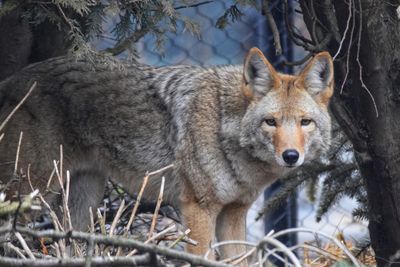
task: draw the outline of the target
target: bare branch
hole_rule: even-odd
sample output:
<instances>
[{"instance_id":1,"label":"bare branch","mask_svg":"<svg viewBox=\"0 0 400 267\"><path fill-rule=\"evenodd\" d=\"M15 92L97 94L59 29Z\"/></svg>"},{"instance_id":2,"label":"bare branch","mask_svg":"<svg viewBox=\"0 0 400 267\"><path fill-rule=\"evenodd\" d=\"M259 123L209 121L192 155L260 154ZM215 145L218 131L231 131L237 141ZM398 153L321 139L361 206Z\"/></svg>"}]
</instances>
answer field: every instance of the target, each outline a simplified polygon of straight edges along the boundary
<instances>
[{"instance_id":1,"label":"bare branch","mask_svg":"<svg viewBox=\"0 0 400 267\"><path fill-rule=\"evenodd\" d=\"M6 118L2 123L0 126L0 131L1 131L11 118L20 107L26 100L35 88L37 84L36 80L32 85L29 90L26 94L12 111Z\"/></svg>"},{"instance_id":2,"label":"bare branch","mask_svg":"<svg viewBox=\"0 0 400 267\"><path fill-rule=\"evenodd\" d=\"M297 37L296 36L290 25L290 23L288 15L289 10L288 9L288 2L289 1L285 0L283 2L284 5L285 21L286 26L288 29L289 36L294 43L302 47L306 50L310 52L319 52L325 49L327 45L328 45L332 38L332 33L329 32L322 40L320 43L317 39L313 38L315 45L310 44L308 39L304 40L303 40ZM316 19L314 20L313 21L313 27L315 22L317 21L316 16L314 9L313 8L314 13L311 17ZM299 65L295 63L294 63L292 65ZM291 65L292 64L288 63L287 65ZM305 58L303 59L305 63Z\"/></svg>"},{"instance_id":3,"label":"bare branch","mask_svg":"<svg viewBox=\"0 0 400 267\"><path fill-rule=\"evenodd\" d=\"M176 10L187 8L196 7L208 4L213 2L215 1L204 1L202 2L201 2L194 4L189 5L185 5L174 7L175 11Z\"/></svg>"},{"instance_id":4,"label":"bare branch","mask_svg":"<svg viewBox=\"0 0 400 267\"><path fill-rule=\"evenodd\" d=\"M359 68L359 79L361 83L362 87L367 92L371 99L375 110L376 116L378 119L379 115L379 114L376 102L374 97L369 89L364 82L362 75L363 74L363 70L362 65L360 61L359 55L360 55L361 42L363 26L362 23L363 23L362 18L363 14L361 0L359 0L359 25L360 23L359 29L359 33L357 47L357 53L356 60L358 64Z\"/></svg>"},{"instance_id":5,"label":"bare branch","mask_svg":"<svg viewBox=\"0 0 400 267\"><path fill-rule=\"evenodd\" d=\"M323 14L326 16L326 20L328 25L328 27L333 36L334 39L339 43L341 40L341 36L340 36L338 24L337 19L334 13L335 13L333 4L332 4L331 0L323 0L322 5Z\"/></svg>"},{"instance_id":6,"label":"bare branch","mask_svg":"<svg viewBox=\"0 0 400 267\"><path fill-rule=\"evenodd\" d=\"M280 36L279 30L277 26L274 18L270 10L269 9L269 2L268 0L264 0L263 3L263 12L265 15L268 21L268 24L273 35L275 49L275 53L278 57L279 56L282 54L282 50Z\"/></svg>"},{"instance_id":7,"label":"bare branch","mask_svg":"<svg viewBox=\"0 0 400 267\"><path fill-rule=\"evenodd\" d=\"M109 233L109 236L113 236L114 231L121 216L125 207L125 200L124 198L121 202L120 206L112 222Z\"/></svg>"},{"instance_id":8,"label":"bare branch","mask_svg":"<svg viewBox=\"0 0 400 267\"><path fill-rule=\"evenodd\" d=\"M129 248L135 248L143 252L153 253L186 261L194 265L200 265L206 267L228 267L229 265L223 263L207 260L200 256L170 249L151 244L145 244L139 241L118 236L116 237L111 237L103 235L93 234L75 231L62 232L51 230L36 231L28 228L16 226L16 231L36 238L47 237L51 237L55 239L71 239L80 240L88 242L91 238L94 243L116 246L123 246ZM48 266L46 265L10 265L10 262L0 257L0 264L8 264L0 266ZM11 232L13 230L12 226L0 227L0 235ZM92 266L96 266L94 264L98 258L94 257L92 260ZM77 266L84 266L84 259L82 259L82 264ZM61 265L64 266L76 266L74 265ZM58 262L63 261L63 260L58 259ZM56 265L48 265L52 267ZM54 263L56 261L49 261Z\"/></svg>"},{"instance_id":9,"label":"bare branch","mask_svg":"<svg viewBox=\"0 0 400 267\"><path fill-rule=\"evenodd\" d=\"M21 143L22 143L23 132L21 130L20 134L17 148L16 157L14 168L14 175L17 175L18 168L18 164L20 152Z\"/></svg>"},{"instance_id":10,"label":"bare branch","mask_svg":"<svg viewBox=\"0 0 400 267\"><path fill-rule=\"evenodd\" d=\"M35 259L35 257L30 249L27 244L25 240L20 233L16 232L15 235L23 248L26 253L29 257L31 259Z\"/></svg>"},{"instance_id":11,"label":"bare branch","mask_svg":"<svg viewBox=\"0 0 400 267\"><path fill-rule=\"evenodd\" d=\"M349 76L350 66L350 53L353 41L353 38L355 29L356 17L354 12L352 22L352 26L350 36L349 44L347 49L346 66L346 73L341 86L340 90L340 94L344 93L343 92L344 86L347 80L348 74Z\"/></svg>"},{"instance_id":12,"label":"bare branch","mask_svg":"<svg viewBox=\"0 0 400 267\"><path fill-rule=\"evenodd\" d=\"M359 267L361 267L359 263L350 250L340 241L336 238L328 235L320 231L304 228L291 228L293 229L289 229L281 231L271 235L272 237L276 238L280 236L292 233L296 233L300 232L309 233L313 234L314 236L319 235L330 240L331 241L345 253L351 261L354 266Z\"/></svg>"},{"instance_id":13,"label":"bare branch","mask_svg":"<svg viewBox=\"0 0 400 267\"><path fill-rule=\"evenodd\" d=\"M56 259L58 258L50 259L18 259L7 257L0 257L0 265L3 267L17 267L21 266L40 267L85 267L85 258L76 258ZM149 265L150 261L150 254L145 254L132 257L94 257L91 259L90 266L138 266Z\"/></svg>"},{"instance_id":14,"label":"bare branch","mask_svg":"<svg viewBox=\"0 0 400 267\"><path fill-rule=\"evenodd\" d=\"M150 228L148 235L148 238L151 239L156 225L158 215L161 205L161 203L163 199L164 188L165 182L165 178L163 175L161 182L160 190L156 206L153 216Z\"/></svg>"},{"instance_id":15,"label":"bare branch","mask_svg":"<svg viewBox=\"0 0 400 267\"><path fill-rule=\"evenodd\" d=\"M286 60L282 63L285 65L290 66L294 66L301 65L308 61L313 55L312 51L311 53L310 51L306 56L301 59L297 61L293 61L291 62Z\"/></svg>"},{"instance_id":16,"label":"bare branch","mask_svg":"<svg viewBox=\"0 0 400 267\"><path fill-rule=\"evenodd\" d=\"M348 16L346 24L346 27L344 31L342 39L341 39L339 47L337 51L333 57L333 60L335 60L340 53L344 42L346 38L348 30L349 30L350 26L350 21L353 15L352 11L353 9L353 0L349 0L348 6L349 8L348 12Z\"/></svg>"},{"instance_id":17,"label":"bare branch","mask_svg":"<svg viewBox=\"0 0 400 267\"><path fill-rule=\"evenodd\" d=\"M302 47L308 50L307 47L309 46L306 44L311 44L312 42L313 41L309 40L298 34L294 31L289 19L289 15L288 0L284 0L283 2L284 10L284 16L286 28L288 29L289 36L292 41L297 45Z\"/></svg>"}]
</instances>

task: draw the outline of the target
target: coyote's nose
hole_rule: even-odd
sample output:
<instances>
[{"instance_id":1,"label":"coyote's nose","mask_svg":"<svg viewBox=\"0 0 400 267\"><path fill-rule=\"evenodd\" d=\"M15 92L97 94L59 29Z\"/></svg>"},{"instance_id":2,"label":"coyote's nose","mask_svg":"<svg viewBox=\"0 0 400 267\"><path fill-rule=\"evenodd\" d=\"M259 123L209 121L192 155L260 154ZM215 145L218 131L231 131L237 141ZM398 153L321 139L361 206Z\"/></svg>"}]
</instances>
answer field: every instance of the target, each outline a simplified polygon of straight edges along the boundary
<instances>
[{"instance_id":1,"label":"coyote's nose","mask_svg":"<svg viewBox=\"0 0 400 267\"><path fill-rule=\"evenodd\" d=\"M285 150L282 154L282 156L285 162L292 165L293 164L295 164L299 158L299 152L298 154L297 150L291 149L287 149L289 150Z\"/></svg>"}]
</instances>

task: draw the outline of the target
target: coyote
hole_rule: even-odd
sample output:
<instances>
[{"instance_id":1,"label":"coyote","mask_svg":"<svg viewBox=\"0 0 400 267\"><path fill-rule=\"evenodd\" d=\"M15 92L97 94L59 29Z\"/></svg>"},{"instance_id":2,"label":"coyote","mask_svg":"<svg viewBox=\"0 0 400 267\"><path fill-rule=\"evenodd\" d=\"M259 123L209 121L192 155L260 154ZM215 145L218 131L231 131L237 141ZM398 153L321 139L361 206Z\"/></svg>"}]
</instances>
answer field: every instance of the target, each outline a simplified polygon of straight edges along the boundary
<instances>
[{"instance_id":1,"label":"coyote","mask_svg":"<svg viewBox=\"0 0 400 267\"><path fill-rule=\"evenodd\" d=\"M110 178L120 183L131 193L136 193L146 172L174 164L173 168L151 178L145 192L147 198L157 198L162 175L166 180L164 201L180 208L185 225L192 230L191 237L199 242L198 246L188 246L187 251L198 254L203 254L214 240L245 240L245 216L248 208L264 188L294 168L321 155L329 147L331 122L327 107L333 92L333 66L331 57L326 51L316 55L297 76L282 74L276 71L258 48L251 48L242 66L219 66L207 68L183 65L158 67L123 62L123 68L113 69L101 64L94 66L84 61L64 57L52 59L32 65L0 83L0 123L25 95L29 85L36 81L37 87L8 123L4 131L5 135L0 144L0 180L6 184L13 176L15 156L21 130L24 134L20 148L18 166L26 173L29 165L31 181L44 195L49 176L54 168L53 161L60 158L59 146L63 145L63 169L71 172L69 204L74 229L86 230L89 219L88 207L97 207L103 196L106 179ZM50 193L60 191L54 178L45 198L59 206L59 195ZM245 250L238 246L226 246L221 251L222 256L227 257L239 254ZM30 188L24 180L20 187L20 192L30 192Z\"/></svg>"}]
</instances>

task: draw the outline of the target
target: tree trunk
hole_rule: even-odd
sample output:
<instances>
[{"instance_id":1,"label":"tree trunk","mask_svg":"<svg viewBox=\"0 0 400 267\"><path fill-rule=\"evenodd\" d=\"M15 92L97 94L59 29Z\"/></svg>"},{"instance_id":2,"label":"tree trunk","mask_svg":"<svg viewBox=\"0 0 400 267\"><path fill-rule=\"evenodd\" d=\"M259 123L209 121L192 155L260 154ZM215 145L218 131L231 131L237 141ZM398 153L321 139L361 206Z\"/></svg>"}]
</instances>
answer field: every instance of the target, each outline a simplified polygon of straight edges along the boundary
<instances>
[{"instance_id":1,"label":"tree trunk","mask_svg":"<svg viewBox=\"0 0 400 267\"><path fill-rule=\"evenodd\" d=\"M358 120L365 120L367 149L370 157L356 156L366 184L369 202L369 228L373 247L378 258L379 266L389 265L389 261L400 261L400 19L396 14L396 7L385 1L375 1L363 1L363 26L360 58L363 69L363 78L375 101L379 115L376 115L371 96L363 89L359 88L360 106L361 114L365 114ZM400 263L390 265L391 266L400 266Z\"/></svg>"},{"instance_id":2,"label":"tree trunk","mask_svg":"<svg viewBox=\"0 0 400 267\"><path fill-rule=\"evenodd\" d=\"M301 4L305 23L310 31L317 32L317 37L328 33L329 25L323 5L330 2L332 7L331 15L336 17L339 31L342 37L347 26L348 12L348 3L353 3L353 14L356 14L354 22L355 27L351 50L347 50L349 43L353 20L350 21L349 28L341 53L335 62L336 87L334 100L331 106L333 113L354 145L357 161L367 189L369 206L369 227L372 245L377 256L378 266L388 266L390 262L394 262L390 266L400 266L400 20L395 9L400 5L400 1L363 0L345 1L323 1L301 0ZM333 39L326 48L333 56L337 51L340 43ZM346 62L348 54L350 56L349 67L345 85L341 93L341 88L347 72ZM314 17L324 24L324 27L317 27ZM360 64L362 68L362 81L360 77ZM374 102L379 115L377 117ZM314 5L314 10L309 7ZM361 39L358 38L361 31Z\"/></svg>"},{"instance_id":3,"label":"tree trunk","mask_svg":"<svg viewBox=\"0 0 400 267\"><path fill-rule=\"evenodd\" d=\"M53 57L63 55L67 52L66 30L60 30L57 26L46 20L38 25L30 24L27 20L22 18L23 7L19 7L4 15L0 19L0 81L6 78L29 64L47 59Z\"/></svg>"}]
</instances>

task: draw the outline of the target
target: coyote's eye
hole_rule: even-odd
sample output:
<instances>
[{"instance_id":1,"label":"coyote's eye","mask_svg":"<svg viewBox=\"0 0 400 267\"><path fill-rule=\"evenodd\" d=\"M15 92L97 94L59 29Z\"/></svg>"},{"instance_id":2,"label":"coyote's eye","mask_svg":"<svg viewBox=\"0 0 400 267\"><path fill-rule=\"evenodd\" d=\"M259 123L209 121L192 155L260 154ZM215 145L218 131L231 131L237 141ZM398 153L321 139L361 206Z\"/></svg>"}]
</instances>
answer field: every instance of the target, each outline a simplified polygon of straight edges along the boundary
<instances>
[{"instance_id":1,"label":"coyote's eye","mask_svg":"<svg viewBox=\"0 0 400 267\"><path fill-rule=\"evenodd\" d=\"M313 121L311 119L302 119L301 121L301 125L303 126L307 126Z\"/></svg>"},{"instance_id":2,"label":"coyote's eye","mask_svg":"<svg viewBox=\"0 0 400 267\"><path fill-rule=\"evenodd\" d=\"M265 123L270 126L276 126L276 122L275 119L265 119Z\"/></svg>"}]
</instances>

